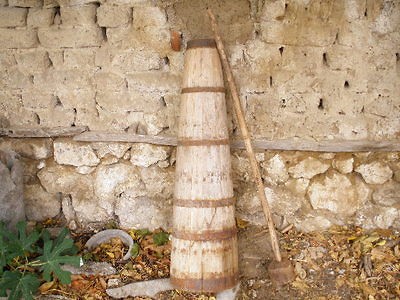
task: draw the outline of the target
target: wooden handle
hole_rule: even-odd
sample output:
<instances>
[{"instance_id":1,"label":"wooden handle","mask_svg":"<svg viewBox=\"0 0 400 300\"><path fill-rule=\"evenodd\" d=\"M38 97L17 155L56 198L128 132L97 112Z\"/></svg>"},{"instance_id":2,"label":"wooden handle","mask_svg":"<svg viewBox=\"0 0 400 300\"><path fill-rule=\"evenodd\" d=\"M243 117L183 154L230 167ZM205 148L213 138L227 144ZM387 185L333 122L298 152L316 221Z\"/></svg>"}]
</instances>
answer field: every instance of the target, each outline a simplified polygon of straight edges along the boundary
<instances>
[{"instance_id":1,"label":"wooden handle","mask_svg":"<svg viewBox=\"0 0 400 300\"><path fill-rule=\"evenodd\" d=\"M249 158L255 180L257 185L258 194L267 221L272 247L275 257L278 262L282 261L278 240L269 205L265 195L264 188L260 171L253 148L247 126L245 120L236 85L235 84L231 68L226 55L225 51L219 32L216 20L214 15L209 8L207 11L211 21L212 28L216 42L217 48L221 58L222 64L226 74L227 79L232 96L234 106L236 115Z\"/></svg>"}]
</instances>

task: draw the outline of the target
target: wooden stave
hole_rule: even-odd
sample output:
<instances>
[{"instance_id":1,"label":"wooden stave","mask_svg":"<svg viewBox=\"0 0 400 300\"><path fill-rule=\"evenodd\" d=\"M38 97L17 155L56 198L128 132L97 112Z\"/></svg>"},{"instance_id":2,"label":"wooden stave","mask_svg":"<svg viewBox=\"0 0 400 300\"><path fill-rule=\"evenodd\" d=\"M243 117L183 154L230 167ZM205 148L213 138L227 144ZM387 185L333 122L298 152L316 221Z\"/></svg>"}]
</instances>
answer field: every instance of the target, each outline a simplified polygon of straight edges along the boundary
<instances>
[{"instance_id":1,"label":"wooden stave","mask_svg":"<svg viewBox=\"0 0 400 300\"><path fill-rule=\"evenodd\" d=\"M211 76L206 76L205 80L198 80L196 70L202 69L199 65L190 67L185 63L183 88L181 108L185 105L197 105L201 101L199 108L204 107L206 113L211 113L210 124L213 124L207 129L197 133L194 128L201 125L204 130L204 118L199 119L197 123L192 118L194 114L186 113L188 123L182 126L185 110L181 116L178 137L175 196L178 201L174 201L174 227L177 223L179 228L175 228L172 237L173 246L175 250L172 254L171 265L171 282L179 287L197 291L216 292L230 288L237 284L238 267L236 226L234 216L234 209L233 186L231 178L231 170L230 153L227 126L224 88L221 65L215 48L204 48L197 52L193 50L200 47L188 47L186 59L196 59L201 51L206 56L213 56L214 67L207 71L212 72ZM197 192L181 190L179 186L185 186L184 178L188 182L194 179L182 175L181 171L185 169L185 157L199 157L207 151L215 154L222 163L221 180L210 184L223 186L222 190L211 195L207 193L201 193L200 182ZM176 251L185 251L194 247L200 247L203 252L205 245L212 243L214 251L223 261L227 256L223 253L219 253L217 249L229 249L232 253L230 261L221 264L226 270L217 268L213 266L209 273L205 272L196 275L192 273L178 272L175 265L189 260L180 257ZM212 211L217 215L223 215L228 219L219 225L211 224L205 228L201 228L202 221L194 228L186 227L175 220L178 215L177 210L183 211L189 210L198 218L198 213L192 211L202 211L203 217L207 219L209 212L204 216L205 210ZM204 105L206 101L213 102L215 109L207 109ZM205 200L206 207L194 203L195 200L200 202ZM216 128L223 129L216 134ZM204 160L199 160L200 165L204 164ZM202 262L201 256L196 262ZM191 175L193 170L186 170ZM189 259L193 264L193 256ZM221 122L217 126L213 123ZM193 167L198 170L199 165ZM184 246L178 248L183 242ZM207 257L205 263L211 258Z\"/></svg>"},{"instance_id":2,"label":"wooden stave","mask_svg":"<svg viewBox=\"0 0 400 300\"><path fill-rule=\"evenodd\" d=\"M179 248L178 250L173 248L171 255L171 282L175 285L194 291L203 292L216 292L234 287L238 281L238 260L237 237L236 235L228 239L217 241L210 241L204 242L190 241L174 238L174 247ZM195 262L203 262L201 256L206 256L206 261L212 266L212 270L203 270L208 266ZM178 263L190 260L191 264L182 266ZM183 256L183 260L177 260L175 256ZM215 269L220 269L220 272L215 272ZM192 259L198 255L199 259ZM220 268L214 266L219 264Z\"/></svg>"}]
</instances>

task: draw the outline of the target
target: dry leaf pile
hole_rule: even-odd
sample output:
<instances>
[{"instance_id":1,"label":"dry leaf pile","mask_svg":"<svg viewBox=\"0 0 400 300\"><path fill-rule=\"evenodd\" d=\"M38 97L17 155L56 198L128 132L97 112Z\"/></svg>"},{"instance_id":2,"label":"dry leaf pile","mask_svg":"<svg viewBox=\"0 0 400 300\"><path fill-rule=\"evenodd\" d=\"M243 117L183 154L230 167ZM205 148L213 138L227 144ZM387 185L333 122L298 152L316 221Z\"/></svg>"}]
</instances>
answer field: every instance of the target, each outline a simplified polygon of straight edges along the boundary
<instances>
[{"instance_id":1,"label":"dry leaf pile","mask_svg":"<svg viewBox=\"0 0 400 300\"><path fill-rule=\"evenodd\" d=\"M320 295L324 299L400 299L400 235L390 230L377 230L370 232L366 232L360 228L354 227L334 227L325 232L316 232L305 234L292 231L282 237L281 243L294 262L297 275L296 281L290 287L295 289L306 298Z\"/></svg>"},{"instance_id":2,"label":"dry leaf pile","mask_svg":"<svg viewBox=\"0 0 400 300\"><path fill-rule=\"evenodd\" d=\"M358 227L334 227L326 232L301 233L292 229L280 236L281 247L293 262L297 276L294 282L282 288L277 289L271 285L267 274L261 278L246 278L246 274L242 274L242 290L239 295L239 299L271 299L366 299L370 300L379 299L400 299L400 233L389 230L377 230L368 232ZM132 230L128 232L135 242L132 252L132 258L127 262L120 261L127 249L118 237L98 246L90 252L85 252L82 246L86 237L75 236L78 244L82 249L82 256L89 260L109 262L118 270L118 274L107 276L95 276L73 275L71 285L65 287L57 282L46 283L40 288L41 294L57 294L66 296L71 299L110 299L105 292L106 288L121 286L130 282L169 277L170 256L171 248L168 234L160 230L153 232L146 230ZM174 290L161 293L158 299L191 300L216 300L213 295L191 293ZM246 229L246 224L239 224L242 231ZM151 298L143 298L138 297L130 299L142 300ZM246 245L239 243L242 247Z\"/></svg>"}]
</instances>

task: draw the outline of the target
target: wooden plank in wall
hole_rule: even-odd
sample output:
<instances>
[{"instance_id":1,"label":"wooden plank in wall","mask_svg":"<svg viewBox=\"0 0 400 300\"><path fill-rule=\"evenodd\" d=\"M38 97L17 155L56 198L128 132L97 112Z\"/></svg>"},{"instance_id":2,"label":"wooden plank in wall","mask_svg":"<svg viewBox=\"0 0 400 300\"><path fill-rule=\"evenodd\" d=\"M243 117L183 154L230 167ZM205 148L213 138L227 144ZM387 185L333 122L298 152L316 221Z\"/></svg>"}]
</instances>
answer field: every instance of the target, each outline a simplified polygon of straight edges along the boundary
<instances>
[{"instance_id":1,"label":"wooden plank in wall","mask_svg":"<svg viewBox=\"0 0 400 300\"><path fill-rule=\"evenodd\" d=\"M317 141L297 139L274 140L256 139L253 142L254 147L259 151L266 150L302 151L325 152L381 152L400 151L400 140L377 141L355 140L335 140ZM146 143L160 145L177 146L177 138L172 136L163 136L139 135L128 133L114 133L87 131L74 137L74 141L95 142L118 142L141 143ZM243 141L236 140L231 142L231 148L236 149L245 149Z\"/></svg>"},{"instance_id":2,"label":"wooden plank in wall","mask_svg":"<svg viewBox=\"0 0 400 300\"><path fill-rule=\"evenodd\" d=\"M89 128L85 126L79 126L77 127L60 127L44 128L46 127L38 128L26 128L22 127L14 128L0 128L0 136L15 138L35 138L58 137L67 137L74 136L80 134Z\"/></svg>"},{"instance_id":3,"label":"wooden plank in wall","mask_svg":"<svg viewBox=\"0 0 400 300\"><path fill-rule=\"evenodd\" d=\"M177 138L172 136L163 136L143 135L127 133L115 133L95 131L87 131L72 138L76 141L91 142L118 142L141 143L147 143L151 144L160 145L177 146Z\"/></svg>"}]
</instances>

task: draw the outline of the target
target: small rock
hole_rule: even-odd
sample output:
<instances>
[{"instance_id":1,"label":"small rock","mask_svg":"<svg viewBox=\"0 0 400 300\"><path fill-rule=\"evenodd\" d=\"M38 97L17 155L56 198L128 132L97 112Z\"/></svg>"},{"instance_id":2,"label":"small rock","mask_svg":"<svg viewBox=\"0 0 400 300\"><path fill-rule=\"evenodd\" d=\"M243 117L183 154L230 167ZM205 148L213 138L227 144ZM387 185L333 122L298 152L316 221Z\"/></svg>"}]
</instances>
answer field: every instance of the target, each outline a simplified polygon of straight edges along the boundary
<instances>
[{"instance_id":1,"label":"small rock","mask_svg":"<svg viewBox=\"0 0 400 300\"><path fill-rule=\"evenodd\" d=\"M329 169L330 165L329 163L323 162L317 159L312 157L308 157L299 163L294 166L289 168L289 174L294 178L305 178L310 179L316 175L324 173Z\"/></svg>"},{"instance_id":2,"label":"small rock","mask_svg":"<svg viewBox=\"0 0 400 300\"><path fill-rule=\"evenodd\" d=\"M341 173L344 174L348 174L352 172L353 170L354 158L352 157L345 159L335 159L333 162L333 167Z\"/></svg>"},{"instance_id":3,"label":"small rock","mask_svg":"<svg viewBox=\"0 0 400 300\"><path fill-rule=\"evenodd\" d=\"M130 160L132 164L141 167L148 167L162 161L167 160L170 154L170 148L165 146L157 146L149 144L134 144L131 149L131 156Z\"/></svg>"},{"instance_id":4,"label":"small rock","mask_svg":"<svg viewBox=\"0 0 400 300\"><path fill-rule=\"evenodd\" d=\"M88 276L93 275L100 275L104 276L113 275L117 273L117 270L110 264L106 262L87 262L82 266L80 267L76 267L71 265L66 265L62 266L62 270L68 271L75 275L81 274L84 275Z\"/></svg>"},{"instance_id":5,"label":"small rock","mask_svg":"<svg viewBox=\"0 0 400 300\"><path fill-rule=\"evenodd\" d=\"M95 169L95 167L84 166L80 166L76 168L77 173L85 175L92 173Z\"/></svg>"},{"instance_id":6,"label":"small rock","mask_svg":"<svg viewBox=\"0 0 400 300\"><path fill-rule=\"evenodd\" d=\"M355 171L361 174L366 183L371 184L382 184L389 180L391 177L392 179L393 174L392 170L386 165L380 162L374 162L367 164L363 164L359 166L355 169Z\"/></svg>"},{"instance_id":7,"label":"small rock","mask_svg":"<svg viewBox=\"0 0 400 300\"><path fill-rule=\"evenodd\" d=\"M69 141L64 139L59 139L54 142L54 152L55 160L58 164L71 165L78 167L81 166L95 166L99 164L100 160L96 155L93 150L89 145L85 145L81 143Z\"/></svg>"},{"instance_id":8,"label":"small rock","mask_svg":"<svg viewBox=\"0 0 400 300\"><path fill-rule=\"evenodd\" d=\"M304 178L292 179L294 178L290 179L285 183L285 187L289 189L292 193L298 196L305 196L307 189L311 180Z\"/></svg>"},{"instance_id":9,"label":"small rock","mask_svg":"<svg viewBox=\"0 0 400 300\"><path fill-rule=\"evenodd\" d=\"M400 213L398 209L393 207L383 207L375 205L367 205L358 211L355 220L355 224L361 227L368 229L372 229L376 227L386 229L392 226L396 221L400 219Z\"/></svg>"},{"instance_id":10,"label":"small rock","mask_svg":"<svg viewBox=\"0 0 400 300\"><path fill-rule=\"evenodd\" d=\"M266 178L270 183L277 184L285 182L289 179L289 175L286 166L285 162L282 157L278 154L277 154L271 158L265 165L264 169L266 174Z\"/></svg>"},{"instance_id":11,"label":"small rock","mask_svg":"<svg viewBox=\"0 0 400 300\"><path fill-rule=\"evenodd\" d=\"M38 163L37 168L38 170L39 168L39 170L45 167L46 166L46 162L43 160L42 160Z\"/></svg>"},{"instance_id":12,"label":"small rock","mask_svg":"<svg viewBox=\"0 0 400 300\"><path fill-rule=\"evenodd\" d=\"M145 281L131 283L121 287L106 290L107 295L114 298L125 298L129 297L142 296L153 297L160 292L174 289L171 283L169 278L163 278L165 279L160 279Z\"/></svg>"},{"instance_id":13,"label":"small rock","mask_svg":"<svg viewBox=\"0 0 400 300\"><path fill-rule=\"evenodd\" d=\"M335 153L331 153L328 152L324 153L323 153L319 155L319 158L326 160L330 160L334 158L336 154Z\"/></svg>"},{"instance_id":14,"label":"small rock","mask_svg":"<svg viewBox=\"0 0 400 300\"><path fill-rule=\"evenodd\" d=\"M93 143L91 146L97 153L98 157L101 158L105 157L106 155L110 155L114 156L119 159L122 158L131 146L131 144L127 143L106 143L101 142L97 143Z\"/></svg>"},{"instance_id":15,"label":"small rock","mask_svg":"<svg viewBox=\"0 0 400 300\"><path fill-rule=\"evenodd\" d=\"M116 287L120 285L121 281L119 278L112 278L107 281L107 286L108 288L112 288Z\"/></svg>"},{"instance_id":16,"label":"small rock","mask_svg":"<svg viewBox=\"0 0 400 300\"><path fill-rule=\"evenodd\" d=\"M333 224L331 221L322 215L318 215L310 214L305 216L300 220L298 222L296 225L296 228L301 231L305 232L309 232L321 230L325 230L332 226Z\"/></svg>"}]
</instances>

